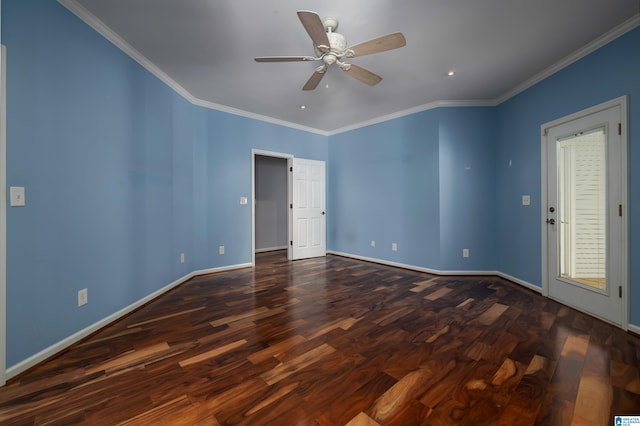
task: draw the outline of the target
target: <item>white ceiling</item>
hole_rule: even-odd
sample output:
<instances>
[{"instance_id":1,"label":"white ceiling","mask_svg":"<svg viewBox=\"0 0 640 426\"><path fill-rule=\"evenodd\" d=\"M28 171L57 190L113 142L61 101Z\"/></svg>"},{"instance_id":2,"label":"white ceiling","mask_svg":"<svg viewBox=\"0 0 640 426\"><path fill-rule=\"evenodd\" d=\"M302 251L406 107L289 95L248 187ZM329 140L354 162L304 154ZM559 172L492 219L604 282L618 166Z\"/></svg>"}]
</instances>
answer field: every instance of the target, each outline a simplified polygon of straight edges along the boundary
<instances>
[{"instance_id":1,"label":"white ceiling","mask_svg":"<svg viewBox=\"0 0 640 426\"><path fill-rule=\"evenodd\" d=\"M194 103L327 134L438 105L459 104L496 104L597 47L640 23L640 0L326 0L322 1L278 0L59 0L66 6ZM384 77L383 81L373 88L355 80L334 65L316 90L303 92L301 88L319 64L315 62L255 63L255 56L313 55L312 43L296 14L297 10L316 10L321 17L334 16L339 19L339 31L351 45L385 34L401 31L407 39L407 47L350 60ZM451 69L456 73L452 78L446 75Z\"/></svg>"}]
</instances>

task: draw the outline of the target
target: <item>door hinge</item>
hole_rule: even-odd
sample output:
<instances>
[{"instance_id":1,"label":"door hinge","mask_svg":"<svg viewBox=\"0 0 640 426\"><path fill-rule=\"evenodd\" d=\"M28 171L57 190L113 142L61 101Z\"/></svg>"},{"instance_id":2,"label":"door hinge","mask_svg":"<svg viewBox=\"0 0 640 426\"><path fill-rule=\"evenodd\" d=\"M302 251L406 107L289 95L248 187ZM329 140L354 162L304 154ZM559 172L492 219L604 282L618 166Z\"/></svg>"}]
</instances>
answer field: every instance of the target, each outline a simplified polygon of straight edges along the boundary
<instances>
[{"instance_id":1,"label":"door hinge","mask_svg":"<svg viewBox=\"0 0 640 426\"><path fill-rule=\"evenodd\" d=\"M293 204L291 202L290 207L291 210L293 208Z\"/></svg>"},{"instance_id":2,"label":"door hinge","mask_svg":"<svg viewBox=\"0 0 640 426\"><path fill-rule=\"evenodd\" d=\"M618 123L618 135L621 135L622 133L622 127L621 123Z\"/></svg>"},{"instance_id":3,"label":"door hinge","mask_svg":"<svg viewBox=\"0 0 640 426\"><path fill-rule=\"evenodd\" d=\"M294 241L290 240L290 246L293 246L293 242Z\"/></svg>"},{"instance_id":4,"label":"door hinge","mask_svg":"<svg viewBox=\"0 0 640 426\"><path fill-rule=\"evenodd\" d=\"M622 217L622 206L623 205L619 204L618 212L620 217Z\"/></svg>"},{"instance_id":5,"label":"door hinge","mask_svg":"<svg viewBox=\"0 0 640 426\"><path fill-rule=\"evenodd\" d=\"M623 287L619 286L619 298L622 298L622 288Z\"/></svg>"},{"instance_id":6,"label":"door hinge","mask_svg":"<svg viewBox=\"0 0 640 426\"><path fill-rule=\"evenodd\" d=\"M290 172L293 172L293 168L291 165L290 170Z\"/></svg>"}]
</instances>

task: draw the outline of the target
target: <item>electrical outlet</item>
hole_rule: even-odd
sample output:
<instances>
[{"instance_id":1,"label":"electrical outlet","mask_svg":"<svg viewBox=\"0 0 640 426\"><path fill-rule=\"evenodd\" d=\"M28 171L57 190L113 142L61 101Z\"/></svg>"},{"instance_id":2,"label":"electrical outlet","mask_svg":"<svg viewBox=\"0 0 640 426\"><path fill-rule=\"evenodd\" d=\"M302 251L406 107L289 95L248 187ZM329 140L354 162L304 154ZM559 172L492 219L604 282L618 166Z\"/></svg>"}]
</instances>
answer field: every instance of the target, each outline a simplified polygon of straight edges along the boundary
<instances>
[{"instance_id":1,"label":"electrical outlet","mask_svg":"<svg viewBox=\"0 0 640 426\"><path fill-rule=\"evenodd\" d=\"M463 251L463 256L464 258L468 258L469 256L469 250L468 248L464 248Z\"/></svg>"},{"instance_id":2,"label":"electrical outlet","mask_svg":"<svg viewBox=\"0 0 640 426\"><path fill-rule=\"evenodd\" d=\"M376 243L374 240L371 240L371 244L370 242L371 247L375 247Z\"/></svg>"},{"instance_id":3,"label":"electrical outlet","mask_svg":"<svg viewBox=\"0 0 640 426\"><path fill-rule=\"evenodd\" d=\"M531 201L530 200L530 195L522 195L522 205L525 206L529 206Z\"/></svg>"},{"instance_id":4,"label":"electrical outlet","mask_svg":"<svg viewBox=\"0 0 640 426\"><path fill-rule=\"evenodd\" d=\"M85 289L79 290L78 293L78 306L82 306L88 303L88 291L85 287Z\"/></svg>"},{"instance_id":5,"label":"electrical outlet","mask_svg":"<svg viewBox=\"0 0 640 426\"><path fill-rule=\"evenodd\" d=\"M392 251L397 251L397 243L393 242L395 243L392 243L391 247Z\"/></svg>"},{"instance_id":6,"label":"electrical outlet","mask_svg":"<svg viewBox=\"0 0 640 426\"><path fill-rule=\"evenodd\" d=\"M185 257L184 253L181 253L180 256L180 263L184 263L185 261Z\"/></svg>"},{"instance_id":7,"label":"electrical outlet","mask_svg":"<svg viewBox=\"0 0 640 426\"><path fill-rule=\"evenodd\" d=\"M225 247L223 246L219 246L219 253L220 255L224 255L225 253Z\"/></svg>"}]
</instances>

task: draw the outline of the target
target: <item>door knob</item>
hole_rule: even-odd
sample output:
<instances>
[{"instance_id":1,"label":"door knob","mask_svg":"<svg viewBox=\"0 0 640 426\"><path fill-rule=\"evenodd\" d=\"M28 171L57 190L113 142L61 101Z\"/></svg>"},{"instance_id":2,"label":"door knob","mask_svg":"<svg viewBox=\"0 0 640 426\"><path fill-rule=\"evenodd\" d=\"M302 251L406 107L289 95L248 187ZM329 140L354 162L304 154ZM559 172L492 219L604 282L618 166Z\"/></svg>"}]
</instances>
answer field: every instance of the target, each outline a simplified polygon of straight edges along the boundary
<instances>
[{"instance_id":1,"label":"door knob","mask_svg":"<svg viewBox=\"0 0 640 426\"><path fill-rule=\"evenodd\" d=\"M555 219L551 218L552 219L547 219L546 222L547 223L551 225L555 225Z\"/></svg>"}]
</instances>

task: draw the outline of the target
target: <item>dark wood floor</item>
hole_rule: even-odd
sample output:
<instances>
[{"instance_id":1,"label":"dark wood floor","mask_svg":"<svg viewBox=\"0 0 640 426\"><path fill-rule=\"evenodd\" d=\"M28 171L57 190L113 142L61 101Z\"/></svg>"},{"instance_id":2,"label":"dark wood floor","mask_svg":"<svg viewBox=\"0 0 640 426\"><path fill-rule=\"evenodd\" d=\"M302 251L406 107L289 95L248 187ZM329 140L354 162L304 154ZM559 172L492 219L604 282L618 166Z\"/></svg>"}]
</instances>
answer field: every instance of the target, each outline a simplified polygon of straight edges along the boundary
<instances>
[{"instance_id":1,"label":"dark wood floor","mask_svg":"<svg viewBox=\"0 0 640 426\"><path fill-rule=\"evenodd\" d=\"M425 424L501 425L561 424L610 425L615 414L640 414L640 339L496 277L440 277L333 256L290 263L281 252L256 255L257 267L194 278L132 314L0 388L0 424L183 425L262 424L289 425L417 425Z\"/></svg>"}]
</instances>

